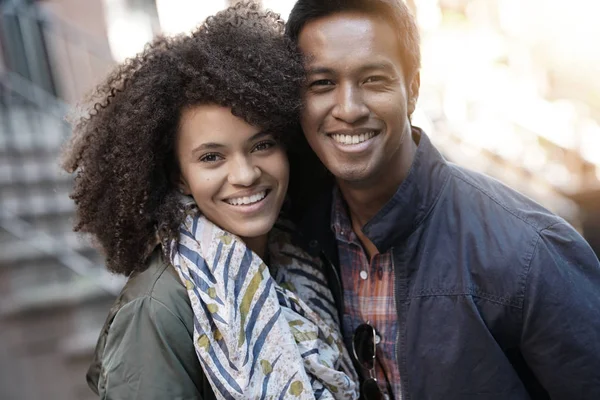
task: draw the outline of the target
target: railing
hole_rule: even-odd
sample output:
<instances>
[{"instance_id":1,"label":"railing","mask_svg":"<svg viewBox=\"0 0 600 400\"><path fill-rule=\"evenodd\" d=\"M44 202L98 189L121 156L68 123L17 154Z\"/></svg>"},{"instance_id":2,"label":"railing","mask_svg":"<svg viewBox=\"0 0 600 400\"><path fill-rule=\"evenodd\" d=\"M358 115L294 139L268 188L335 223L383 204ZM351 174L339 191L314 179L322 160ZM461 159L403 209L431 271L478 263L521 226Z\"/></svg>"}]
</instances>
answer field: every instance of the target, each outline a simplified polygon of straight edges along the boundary
<instances>
[{"instance_id":1,"label":"railing","mask_svg":"<svg viewBox=\"0 0 600 400\"><path fill-rule=\"evenodd\" d=\"M123 283L122 279L109 275L102 266L101 258L86 241L73 233L71 228L74 205L68 197L72 178L58 168L60 149L71 131L64 118L70 107L65 100L80 96L88 82L97 80L102 71L94 66L113 64L108 49L97 41L45 10L42 5L28 1L0 1L0 52L0 100L0 244L1 248L0 266L17 263L33 255L50 258L72 273L72 279L89 281L110 294L117 294Z\"/></svg>"}]
</instances>

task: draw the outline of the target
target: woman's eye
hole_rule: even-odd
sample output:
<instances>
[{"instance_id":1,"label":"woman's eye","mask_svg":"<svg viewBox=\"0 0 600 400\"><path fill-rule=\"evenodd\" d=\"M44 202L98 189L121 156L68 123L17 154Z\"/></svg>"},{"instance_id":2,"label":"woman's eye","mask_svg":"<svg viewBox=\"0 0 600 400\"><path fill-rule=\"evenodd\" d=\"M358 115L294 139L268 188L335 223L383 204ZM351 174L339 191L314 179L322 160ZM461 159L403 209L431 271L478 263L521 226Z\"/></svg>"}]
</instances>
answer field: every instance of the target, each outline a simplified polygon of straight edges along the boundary
<instances>
[{"instance_id":1,"label":"woman's eye","mask_svg":"<svg viewBox=\"0 0 600 400\"><path fill-rule=\"evenodd\" d=\"M311 82L309 86L313 88L316 87L323 87L330 86L334 84L332 80L326 79L321 79L319 80L318 80Z\"/></svg>"},{"instance_id":2,"label":"woman's eye","mask_svg":"<svg viewBox=\"0 0 600 400\"><path fill-rule=\"evenodd\" d=\"M218 161L222 159L223 158L219 155L214 153L209 153L211 154L206 154L199 158L201 159L198 159L202 162L206 162L209 163Z\"/></svg>"},{"instance_id":3,"label":"woman's eye","mask_svg":"<svg viewBox=\"0 0 600 400\"><path fill-rule=\"evenodd\" d=\"M273 141L264 141L259 143L254 147L253 151L263 151L268 149L276 145L277 144Z\"/></svg>"}]
</instances>

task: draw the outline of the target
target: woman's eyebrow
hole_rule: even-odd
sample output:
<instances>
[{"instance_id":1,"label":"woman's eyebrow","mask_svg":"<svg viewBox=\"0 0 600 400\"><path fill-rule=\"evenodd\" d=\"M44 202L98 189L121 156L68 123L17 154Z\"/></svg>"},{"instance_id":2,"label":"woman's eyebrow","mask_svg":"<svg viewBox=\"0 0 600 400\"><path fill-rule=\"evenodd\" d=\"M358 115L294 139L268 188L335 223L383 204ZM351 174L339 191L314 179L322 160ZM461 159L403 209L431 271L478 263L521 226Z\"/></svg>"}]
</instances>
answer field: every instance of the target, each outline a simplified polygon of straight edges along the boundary
<instances>
[{"instance_id":1,"label":"woman's eyebrow","mask_svg":"<svg viewBox=\"0 0 600 400\"><path fill-rule=\"evenodd\" d=\"M212 150L221 148L226 147L222 144L221 144L213 142L209 142L207 143L203 143L199 145L192 150L192 154L193 153L204 150Z\"/></svg>"}]
</instances>

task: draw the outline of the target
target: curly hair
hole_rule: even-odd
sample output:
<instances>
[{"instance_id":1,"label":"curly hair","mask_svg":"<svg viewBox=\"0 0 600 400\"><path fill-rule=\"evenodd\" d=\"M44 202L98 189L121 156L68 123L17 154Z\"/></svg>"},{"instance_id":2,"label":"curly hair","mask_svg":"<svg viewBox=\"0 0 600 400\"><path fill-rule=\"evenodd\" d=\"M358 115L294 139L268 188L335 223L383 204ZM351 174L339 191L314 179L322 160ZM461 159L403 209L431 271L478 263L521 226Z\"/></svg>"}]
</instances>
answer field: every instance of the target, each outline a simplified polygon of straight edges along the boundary
<instances>
[{"instance_id":1,"label":"curly hair","mask_svg":"<svg viewBox=\"0 0 600 400\"><path fill-rule=\"evenodd\" d=\"M175 178L179 171L174 149L180 114L186 107L205 104L214 104L230 108L234 114L250 124L272 132L284 143L297 131L298 112L301 106L300 90L304 77L302 60L293 43L284 36L284 23L277 14L261 10L256 3L243 3L227 9L209 18L191 34L169 38L161 36L148 45L142 53L118 66L92 94L86 106L86 115L73 122L73 135L63 153L62 167L75 175L71 196L76 206L75 231L89 233L105 254L107 267L112 272L128 275L145 268L145 259L157 243L157 233L162 238L176 238L182 215Z\"/></svg>"}]
</instances>

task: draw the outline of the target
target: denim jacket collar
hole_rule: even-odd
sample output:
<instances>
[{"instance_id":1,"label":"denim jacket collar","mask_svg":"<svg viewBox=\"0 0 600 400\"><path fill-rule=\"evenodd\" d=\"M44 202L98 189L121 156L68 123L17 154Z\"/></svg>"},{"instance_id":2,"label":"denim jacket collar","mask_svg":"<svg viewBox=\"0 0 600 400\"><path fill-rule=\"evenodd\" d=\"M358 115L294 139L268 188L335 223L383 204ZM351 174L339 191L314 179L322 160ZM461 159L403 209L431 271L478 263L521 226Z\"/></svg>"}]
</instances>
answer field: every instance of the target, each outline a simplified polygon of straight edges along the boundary
<instances>
[{"instance_id":1,"label":"denim jacket collar","mask_svg":"<svg viewBox=\"0 0 600 400\"><path fill-rule=\"evenodd\" d=\"M408 175L391 199L383 207L362 229L364 233L372 242L380 252L385 252L395 244L406 239L423 222L435 205L450 175L449 168L444 158L432 144L427 135L420 128L412 127L413 136L418 142L417 151Z\"/></svg>"}]
</instances>

